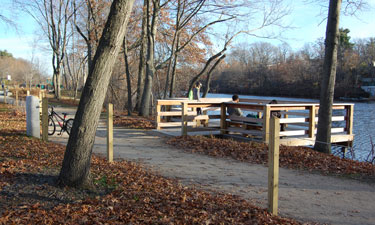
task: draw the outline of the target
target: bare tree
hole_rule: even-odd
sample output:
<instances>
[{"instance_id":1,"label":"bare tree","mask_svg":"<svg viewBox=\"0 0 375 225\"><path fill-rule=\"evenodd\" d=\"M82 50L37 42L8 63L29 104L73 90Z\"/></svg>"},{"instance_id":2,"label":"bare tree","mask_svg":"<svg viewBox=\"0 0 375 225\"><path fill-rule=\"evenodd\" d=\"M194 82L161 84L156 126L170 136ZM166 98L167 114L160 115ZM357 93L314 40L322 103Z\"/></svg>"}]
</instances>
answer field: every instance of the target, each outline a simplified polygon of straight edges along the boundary
<instances>
[{"instance_id":1,"label":"bare tree","mask_svg":"<svg viewBox=\"0 0 375 225\"><path fill-rule=\"evenodd\" d=\"M127 25L133 6L134 0L113 0L107 22L94 57L92 66L82 94L72 129L66 149L59 177L59 183L63 185L83 187L81 186L91 185L90 169L92 150L99 118L109 83L113 67L116 61L126 31Z\"/></svg>"},{"instance_id":2,"label":"bare tree","mask_svg":"<svg viewBox=\"0 0 375 225\"><path fill-rule=\"evenodd\" d=\"M20 9L27 13L34 18L41 28L45 36L48 40L50 46L52 50L52 57L53 75L55 95L56 99L61 97L61 69L63 62L65 56L66 48L70 34L68 30L69 29L68 24L73 14L70 5L70 0L34 0L26 1L14 0L14 1Z\"/></svg>"}]
</instances>

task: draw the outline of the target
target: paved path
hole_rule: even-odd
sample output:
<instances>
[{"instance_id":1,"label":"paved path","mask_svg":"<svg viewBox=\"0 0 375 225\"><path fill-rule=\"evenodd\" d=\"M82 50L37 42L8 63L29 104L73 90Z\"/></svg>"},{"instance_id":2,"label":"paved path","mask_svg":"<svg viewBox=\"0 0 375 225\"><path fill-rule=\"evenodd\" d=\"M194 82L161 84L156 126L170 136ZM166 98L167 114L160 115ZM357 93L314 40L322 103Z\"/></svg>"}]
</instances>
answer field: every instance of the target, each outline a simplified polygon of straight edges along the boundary
<instances>
[{"instance_id":1,"label":"paved path","mask_svg":"<svg viewBox=\"0 0 375 225\"><path fill-rule=\"evenodd\" d=\"M239 195L262 207L266 207L267 199L267 181L268 169L261 165L252 164L239 162L231 159L222 159L196 154L192 154L165 144L166 137L154 131L114 128L114 157L140 162L148 166L153 170L167 177L177 178L184 184L197 186L207 190L214 190ZM351 180L343 179L286 169L280 169L279 209L280 215L294 218L300 221L316 221L321 223L342 224L375 224L375 185L361 183ZM95 153L106 155L106 133L104 124L100 123L96 136L94 148ZM50 140L64 144L67 140L66 134L60 136L54 135Z\"/></svg>"}]
</instances>

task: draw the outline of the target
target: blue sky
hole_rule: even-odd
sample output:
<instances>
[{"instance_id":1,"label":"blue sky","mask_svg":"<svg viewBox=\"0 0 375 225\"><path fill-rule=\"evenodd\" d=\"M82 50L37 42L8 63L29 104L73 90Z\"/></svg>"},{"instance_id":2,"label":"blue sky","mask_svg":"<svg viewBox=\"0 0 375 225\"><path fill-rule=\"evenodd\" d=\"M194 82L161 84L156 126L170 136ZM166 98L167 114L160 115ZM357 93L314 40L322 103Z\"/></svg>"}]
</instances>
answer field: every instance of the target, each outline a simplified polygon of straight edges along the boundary
<instances>
[{"instance_id":1,"label":"blue sky","mask_svg":"<svg viewBox=\"0 0 375 225\"><path fill-rule=\"evenodd\" d=\"M16 14L11 5L11 0L0 0L1 8L0 13L15 20L17 24L17 30L0 21L0 49L12 53L14 57L30 60L32 55L33 49L36 55L43 63L50 74L52 73L51 62L51 57L49 52L38 47L33 44L39 38L35 34L39 28L30 16L20 13ZM293 5L293 12L287 19L295 29L284 32L283 36L289 38L285 41L295 50L300 49L305 43L314 42L319 38L324 37L325 33L326 21L322 21L326 15L320 15L321 8L315 4L307 4L302 0L298 1L290 1ZM351 31L349 34L352 38L352 40L358 38L375 37L375 0L368 0L369 5L369 9L360 12L357 17L341 16L340 27L347 28ZM246 38L246 42L263 41L270 41L268 40L262 40L251 38ZM277 41L271 41L274 44L281 43Z\"/></svg>"}]
</instances>

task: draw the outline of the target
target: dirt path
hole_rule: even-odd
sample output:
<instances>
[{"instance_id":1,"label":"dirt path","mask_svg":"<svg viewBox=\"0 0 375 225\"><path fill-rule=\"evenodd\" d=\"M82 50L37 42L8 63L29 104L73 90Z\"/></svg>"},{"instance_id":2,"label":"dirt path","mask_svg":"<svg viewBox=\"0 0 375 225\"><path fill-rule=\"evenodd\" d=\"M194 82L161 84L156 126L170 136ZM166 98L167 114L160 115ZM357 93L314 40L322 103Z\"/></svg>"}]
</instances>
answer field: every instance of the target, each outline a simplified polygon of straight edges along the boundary
<instances>
[{"instance_id":1,"label":"dirt path","mask_svg":"<svg viewBox=\"0 0 375 225\"><path fill-rule=\"evenodd\" d=\"M192 154L165 144L165 137L153 131L147 131L115 128L114 133L114 157L141 162L164 176L178 178L183 184L194 185L210 190L221 191L238 195L251 200L255 204L266 208L267 202L267 182L268 170L265 166L239 162L231 159L222 159L196 154ZM375 224L375 186L350 180L331 177L280 168L279 207L280 215L291 217L303 222L314 221L322 223L339 224ZM94 152L106 155L106 133L105 128L102 123L98 129L94 148ZM50 137L51 141L66 143L67 135Z\"/></svg>"}]
</instances>

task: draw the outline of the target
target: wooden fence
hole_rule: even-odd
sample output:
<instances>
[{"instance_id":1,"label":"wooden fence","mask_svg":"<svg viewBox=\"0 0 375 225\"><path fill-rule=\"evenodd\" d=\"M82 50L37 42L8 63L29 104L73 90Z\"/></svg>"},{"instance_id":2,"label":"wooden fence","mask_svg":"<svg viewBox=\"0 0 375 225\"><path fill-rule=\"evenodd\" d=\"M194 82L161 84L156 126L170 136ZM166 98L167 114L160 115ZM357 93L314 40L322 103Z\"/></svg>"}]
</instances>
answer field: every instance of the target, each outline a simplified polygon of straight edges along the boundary
<instances>
[{"instance_id":1,"label":"wooden fence","mask_svg":"<svg viewBox=\"0 0 375 225\"><path fill-rule=\"evenodd\" d=\"M222 135L235 135L252 139L253 140L269 143L270 123L271 116L276 113L280 116L280 144L284 145L293 146L313 145L315 141L315 137L317 128L319 104L313 103L279 102L282 104L266 104L270 100L242 99L240 103L227 102L229 99L206 99L200 102L196 101L190 101L186 99L174 99L172 100L158 100L157 109L157 129L163 129L173 127L181 127L181 135L187 135L189 131L208 130L219 130ZM333 110L331 136L331 143L342 143L349 147L352 143L354 138L353 129L353 116L354 104L341 103L333 104ZM227 107L236 108L240 108L246 115L250 114L250 117L229 116L227 113ZM211 110L217 110L221 115L214 115L206 113ZM197 115L196 108L202 108L204 115ZM208 123L213 120L217 122Z\"/></svg>"}]
</instances>

